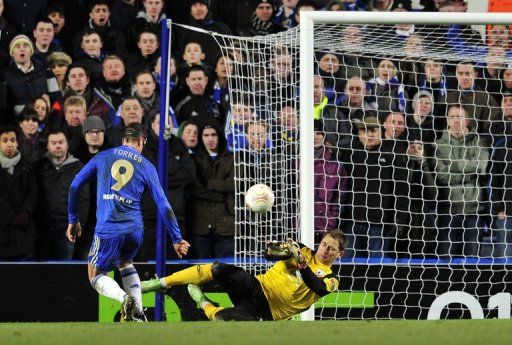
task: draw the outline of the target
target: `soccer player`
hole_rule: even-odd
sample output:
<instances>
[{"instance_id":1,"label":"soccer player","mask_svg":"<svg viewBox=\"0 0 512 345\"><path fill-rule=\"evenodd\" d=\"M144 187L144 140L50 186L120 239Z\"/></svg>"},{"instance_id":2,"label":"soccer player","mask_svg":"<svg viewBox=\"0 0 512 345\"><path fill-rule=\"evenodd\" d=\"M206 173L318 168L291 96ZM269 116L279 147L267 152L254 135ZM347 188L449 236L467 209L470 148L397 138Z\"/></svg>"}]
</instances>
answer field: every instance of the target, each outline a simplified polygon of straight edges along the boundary
<instances>
[{"instance_id":1,"label":"soccer player","mask_svg":"<svg viewBox=\"0 0 512 345\"><path fill-rule=\"evenodd\" d=\"M231 265L220 263L197 265L175 273L160 279L157 278L142 282L142 293L162 290L177 285L188 284L188 291L194 301L203 309L210 320L235 321L279 320L289 319L294 315L306 310L320 298L338 289L338 279L332 274L331 267L334 261L343 256L347 241L345 235L339 230L325 232L320 244L316 251L289 240L285 243L269 242L265 254L266 259L280 260L266 272L255 277L241 268ZM213 280L218 281L227 292L235 307L228 308L219 307L204 295L199 286Z\"/></svg>"},{"instance_id":2,"label":"soccer player","mask_svg":"<svg viewBox=\"0 0 512 345\"><path fill-rule=\"evenodd\" d=\"M101 152L94 156L76 176L71 184L69 192L68 213L69 223L66 235L72 243L81 235L81 228L78 218L78 197L80 189L89 181L97 177L97 223L93 242L88 256L88 273L91 284L100 294L121 302L121 321L137 321L133 314L142 315L142 304L140 279L132 262L142 242L143 234L143 221L141 213L141 202L143 193L147 188L152 196L172 239L174 248L180 258L188 252L189 244L182 237L173 211L159 183L155 167L141 155L147 136L143 126L137 123L129 124L123 134L123 145ZM105 274L116 267L119 269L125 290L121 289L117 282Z\"/></svg>"}]
</instances>

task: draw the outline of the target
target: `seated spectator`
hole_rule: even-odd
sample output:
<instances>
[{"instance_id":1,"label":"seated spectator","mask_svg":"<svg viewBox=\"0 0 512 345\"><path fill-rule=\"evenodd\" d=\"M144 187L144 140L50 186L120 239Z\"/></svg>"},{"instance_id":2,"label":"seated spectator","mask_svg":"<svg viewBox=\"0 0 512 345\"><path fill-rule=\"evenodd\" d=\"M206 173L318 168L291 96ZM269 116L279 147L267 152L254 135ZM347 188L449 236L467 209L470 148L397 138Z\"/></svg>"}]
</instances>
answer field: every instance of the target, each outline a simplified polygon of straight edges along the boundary
<instances>
[{"instance_id":1,"label":"seated spectator","mask_svg":"<svg viewBox=\"0 0 512 345\"><path fill-rule=\"evenodd\" d=\"M42 133L38 132L39 122L39 114L31 107L26 107L22 112L19 119L19 127L17 132L18 142L18 149L24 158L28 163L32 164L41 159L46 152L46 138L44 138Z\"/></svg>"},{"instance_id":2,"label":"seated spectator","mask_svg":"<svg viewBox=\"0 0 512 345\"><path fill-rule=\"evenodd\" d=\"M150 122L154 116L154 114L159 113L160 102L160 98L156 91L156 83L153 76L151 72L147 71L142 71L135 75L134 83L135 89L133 96L138 99L143 109L144 115L144 122L148 129L150 126Z\"/></svg>"},{"instance_id":3,"label":"seated spectator","mask_svg":"<svg viewBox=\"0 0 512 345\"><path fill-rule=\"evenodd\" d=\"M7 99L7 113L12 112L16 115L20 114L26 104L35 98L44 95L52 100L57 98L60 93L57 82L52 73L39 65L34 63L31 58L34 52L34 48L32 43L28 37L23 35L17 35L11 42L9 51L12 58L12 62L4 71L6 83ZM12 120L5 115L2 122L6 123Z\"/></svg>"},{"instance_id":4,"label":"seated spectator","mask_svg":"<svg viewBox=\"0 0 512 345\"><path fill-rule=\"evenodd\" d=\"M361 77L353 76L346 83L344 96L339 99L338 107L346 119L350 120L351 124L349 134L357 135L357 128L355 131L351 123L355 123L362 121L367 111L375 111L377 107L375 102L369 103L367 97L367 91L366 82Z\"/></svg>"},{"instance_id":5,"label":"seated spectator","mask_svg":"<svg viewBox=\"0 0 512 345\"><path fill-rule=\"evenodd\" d=\"M129 78L126 72L123 60L119 57L111 54L104 59L102 67L102 76L98 85L94 89L94 94L106 103L108 107L108 118L104 119L107 129L120 123L120 119L117 112L123 100L131 94L131 86Z\"/></svg>"},{"instance_id":6,"label":"seated spectator","mask_svg":"<svg viewBox=\"0 0 512 345\"><path fill-rule=\"evenodd\" d=\"M241 29L238 33L239 36L260 36L277 33L286 30L280 24L276 23L274 16L275 12L275 4L274 0L258 0L254 2L256 6L251 16L251 21L248 27Z\"/></svg>"},{"instance_id":7,"label":"seated spectator","mask_svg":"<svg viewBox=\"0 0 512 345\"><path fill-rule=\"evenodd\" d=\"M87 28L81 35L80 48L77 54L76 63L81 64L87 72L90 79L91 86L93 87L99 83L102 72L102 63L105 57L105 53L102 51L103 45L102 39L98 32L94 29Z\"/></svg>"},{"instance_id":8,"label":"seated spectator","mask_svg":"<svg viewBox=\"0 0 512 345\"><path fill-rule=\"evenodd\" d=\"M46 63L47 67L51 70L55 77L58 83L59 88L62 95L64 95L65 90L66 86L64 82L68 66L72 63L71 57L66 54L62 52L55 52L51 54L46 58Z\"/></svg>"},{"instance_id":9,"label":"seated spectator","mask_svg":"<svg viewBox=\"0 0 512 345\"><path fill-rule=\"evenodd\" d=\"M499 111L499 106L495 99L489 94L485 92L476 84L477 72L474 65L469 62L461 62L456 66L457 89L448 93L446 101L449 104L457 104L464 107L467 111L470 118L474 120L476 124L476 130L487 142L489 146L491 143L490 130L491 122L498 119Z\"/></svg>"},{"instance_id":10,"label":"seated spectator","mask_svg":"<svg viewBox=\"0 0 512 345\"><path fill-rule=\"evenodd\" d=\"M132 123L136 123L143 124L143 118L144 114L143 109L138 99L132 96L124 98L124 99L121 105L121 120L118 124L107 129L106 134L107 140L110 145L114 146L120 146L122 143L122 135L125 128Z\"/></svg>"},{"instance_id":11,"label":"seated spectator","mask_svg":"<svg viewBox=\"0 0 512 345\"><path fill-rule=\"evenodd\" d=\"M208 78L203 67L198 65L193 65L188 71L186 79L186 83L189 89L189 94L176 106L175 111L179 125L185 121L192 120L200 125L210 119L215 119L222 126L225 120L222 116L219 105L210 95L206 94L206 87L208 83Z\"/></svg>"},{"instance_id":12,"label":"seated spectator","mask_svg":"<svg viewBox=\"0 0 512 345\"><path fill-rule=\"evenodd\" d=\"M436 161L435 168L437 175L437 183L439 188L438 205L438 254L443 258L450 258L454 256L477 256L479 252L478 214L483 208L483 191L479 183L479 176L485 174L489 158L489 152L486 143L477 135L474 120L465 108L459 105L453 105L448 108L447 117L448 128L436 142Z\"/></svg>"},{"instance_id":13,"label":"seated spectator","mask_svg":"<svg viewBox=\"0 0 512 345\"><path fill-rule=\"evenodd\" d=\"M137 48L129 57L127 61L127 68L130 76L134 76L138 73L146 70L150 71L154 69L156 61L160 54L159 47L159 39L156 33L149 30L149 29L145 29L140 32L137 41Z\"/></svg>"},{"instance_id":14,"label":"seated spectator","mask_svg":"<svg viewBox=\"0 0 512 345\"><path fill-rule=\"evenodd\" d=\"M234 253L235 218L235 185L234 181L235 169L232 153L226 150L226 143L224 135L220 127L215 121L203 127L199 135L200 139L194 158L197 171L197 178L192 190L193 196L193 212L191 231L191 238L195 256L201 259L206 258L233 257Z\"/></svg>"},{"instance_id":15,"label":"seated spectator","mask_svg":"<svg viewBox=\"0 0 512 345\"><path fill-rule=\"evenodd\" d=\"M48 18L43 18L38 20L35 28L33 33L34 41L34 46L35 50L32 58L35 63L39 64L44 68L48 67L46 64L46 58L54 52L58 52L62 51L62 47L57 44L54 40L54 25L52 21Z\"/></svg>"},{"instance_id":16,"label":"seated spectator","mask_svg":"<svg viewBox=\"0 0 512 345\"><path fill-rule=\"evenodd\" d=\"M509 136L512 135L512 92L507 92L503 94L501 105L501 111L498 119L492 122L491 128L492 138L492 146L494 147L503 146L504 142L508 140Z\"/></svg>"},{"instance_id":17,"label":"seated spectator","mask_svg":"<svg viewBox=\"0 0 512 345\"><path fill-rule=\"evenodd\" d=\"M368 95L374 97L379 111L389 112L390 111L395 111L404 112L406 108L406 102L407 96L405 92L404 86L398 78L399 77L394 63L388 59L384 59L379 62L377 73L377 77L368 81L369 92Z\"/></svg>"},{"instance_id":18,"label":"seated spectator","mask_svg":"<svg viewBox=\"0 0 512 345\"><path fill-rule=\"evenodd\" d=\"M2 211L0 215L0 261L14 261L31 259L34 255L36 234L34 223L34 218L37 202L37 186L34 172L31 165L19 151L15 126L1 126L0 131L0 206Z\"/></svg>"},{"instance_id":19,"label":"seated spectator","mask_svg":"<svg viewBox=\"0 0 512 345\"><path fill-rule=\"evenodd\" d=\"M38 189L37 224L38 233L37 258L45 260L69 260L73 258L74 248L74 243L69 241L65 234L68 222L67 216L68 192L72 181L78 172L82 169L83 165L78 159L68 152L68 141L64 132L60 130L52 130L48 136L48 151L44 158L36 163L35 167ZM80 223L86 224L89 205L89 188L83 188L80 197L79 209Z\"/></svg>"},{"instance_id":20,"label":"seated spectator","mask_svg":"<svg viewBox=\"0 0 512 345\"><path fill-rule=\"evenodd\" d=\"M314 120L314 185L315 217L314 221L315 227L315 244L320 239L324 232L333 229L338 229L340 222L340 215L342 214L348 185L347 173L342 163L338 162L330 149L326 148L324 144L325 134L321 120Z\"/></svg>"},{"instance_id":21,"label":"seated spectator","mask_svg":"<svg viewBox=\"0 0 512 345\"><path fill-rule=\"evenodd\" d=\"M384 119L383 128L384 128L383 135L383 142L387 143L391 149L393 153L403 154L406 150L408 145L407 140L407 130L405 118L405 114L398 112L389 112Z\"/></svg>"},{"instance_id":22,"label":"seated spectator","mask_svg":"<svg viewBox=\"0 0 512 345\"><path fill-rule=\"evenodd\" d=\"M128 55L126 49L126 41L123 33L112 26L110 22L110 2L107 0L91 0L89 8L89 15L90 19L87 27L97 31L101 37L103 43L103 49L106 55L115 55L125 57Z\"/></svg>"}]
</instances>

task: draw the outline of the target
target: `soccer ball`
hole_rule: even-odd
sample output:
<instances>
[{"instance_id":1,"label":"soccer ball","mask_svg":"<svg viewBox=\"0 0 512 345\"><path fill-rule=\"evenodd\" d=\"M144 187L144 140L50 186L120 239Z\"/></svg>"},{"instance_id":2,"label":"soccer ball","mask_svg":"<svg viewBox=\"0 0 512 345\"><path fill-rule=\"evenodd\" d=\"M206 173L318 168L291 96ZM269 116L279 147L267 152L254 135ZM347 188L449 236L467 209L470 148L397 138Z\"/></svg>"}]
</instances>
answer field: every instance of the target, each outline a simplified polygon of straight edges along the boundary
<instances>
[{"instance_id":1,"label":"soccer ball","mask_svg":"<svg viewBox=\"0 0 512 345\"><path fill-rule=\"evenodd\" d=\"M252 186L246 191L245 196L245 201L246 205L252 212L259 213L265 213L269 211L274 203L275 197L270 187L266 185L262 184L257 184Z\"/></svg>"}]
</instances>

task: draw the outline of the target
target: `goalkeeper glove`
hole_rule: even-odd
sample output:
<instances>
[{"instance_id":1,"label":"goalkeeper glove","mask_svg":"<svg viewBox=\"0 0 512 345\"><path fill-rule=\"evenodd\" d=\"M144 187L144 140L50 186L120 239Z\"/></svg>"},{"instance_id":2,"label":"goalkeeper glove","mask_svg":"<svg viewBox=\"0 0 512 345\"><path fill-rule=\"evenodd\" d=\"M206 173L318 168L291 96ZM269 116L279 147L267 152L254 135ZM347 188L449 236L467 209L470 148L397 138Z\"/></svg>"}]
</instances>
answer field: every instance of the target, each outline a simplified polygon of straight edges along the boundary
<instances>
[{"instance_id":1,"label":"goalkeeper glove","mask_svg":"<svg viewBox=\"0 0 512 345\"><path fill-rule=\"evenodd\" d=\"M294 259L300 269L307 267L307 264L305 259L303 255L302 254L300 247L296 242L291 239L287 239L287 245L291 253L291 255Z\"/></svg>"},{"instance_id":2,"label":"goalkeeper glove","mask_svg":"<svg viewBox=\"0 0 512 345\"><path fill-rule=\"evenodd\" d=\"M293 256L292 255L287 244L288 243L282 243L275 241L271 241L267 243L267 245L264 257L268 260L284 260L288 259Z\"/></svg>"}]
</instances>

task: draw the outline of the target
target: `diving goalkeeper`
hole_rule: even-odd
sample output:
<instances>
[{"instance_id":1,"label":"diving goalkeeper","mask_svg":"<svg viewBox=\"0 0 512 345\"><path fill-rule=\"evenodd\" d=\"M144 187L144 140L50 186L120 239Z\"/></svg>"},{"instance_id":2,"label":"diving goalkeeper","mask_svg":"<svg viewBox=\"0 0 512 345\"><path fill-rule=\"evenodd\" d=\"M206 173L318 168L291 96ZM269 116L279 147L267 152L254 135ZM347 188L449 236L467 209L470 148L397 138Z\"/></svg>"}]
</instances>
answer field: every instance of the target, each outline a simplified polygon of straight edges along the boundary
<instances>
[{"instance_id":1,"label":"diving goalkeeper","mask_svg":"<svg viewBox=\"0 0 512 345\"><path fill-rule=\"evenodd\" d=\"M142 293L164 290L172 286L187 284L189 293L192 298L204 311L207 317L211 320L231 321L286 320L296 314L306 310L320 298L338 289L338 279L332 274L331 267L334 261L343 256L347 241L345 235L339 230L325 232L316 251L289 240L285 243L269 242L264 256L269 260L279 260L268 271L255 277L241 268L232 265L220 263L197 265L172 274L168 276L141 282ZM199 286L213 280L218 281L229 295L234 307L226 308L219 307L205 296Z\"/></svg>"}]
</instances>

